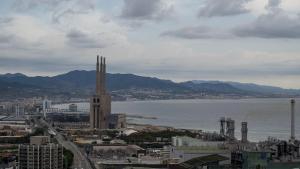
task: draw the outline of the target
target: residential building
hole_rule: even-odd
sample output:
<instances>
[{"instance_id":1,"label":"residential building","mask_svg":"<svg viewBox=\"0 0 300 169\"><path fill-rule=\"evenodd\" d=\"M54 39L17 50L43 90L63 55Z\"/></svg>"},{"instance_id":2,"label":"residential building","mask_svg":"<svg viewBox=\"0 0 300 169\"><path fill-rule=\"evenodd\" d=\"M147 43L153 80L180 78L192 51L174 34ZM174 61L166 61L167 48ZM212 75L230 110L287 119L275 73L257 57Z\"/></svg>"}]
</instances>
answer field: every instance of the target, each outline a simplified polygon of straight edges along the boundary
<instances>
[{"instance_id":1,"label":"residential building","mask_svg":"<svg viewBox=\"0 0 300 169\"><path fill-rule=\"evenodd\" d=\"M30 139L31 144L29 145L19 145L18 152L18 163L19 169L63 169L63 149L62 145L49 143L49 138L43 137L34 137Z\"/></svg>"}]
</instances>

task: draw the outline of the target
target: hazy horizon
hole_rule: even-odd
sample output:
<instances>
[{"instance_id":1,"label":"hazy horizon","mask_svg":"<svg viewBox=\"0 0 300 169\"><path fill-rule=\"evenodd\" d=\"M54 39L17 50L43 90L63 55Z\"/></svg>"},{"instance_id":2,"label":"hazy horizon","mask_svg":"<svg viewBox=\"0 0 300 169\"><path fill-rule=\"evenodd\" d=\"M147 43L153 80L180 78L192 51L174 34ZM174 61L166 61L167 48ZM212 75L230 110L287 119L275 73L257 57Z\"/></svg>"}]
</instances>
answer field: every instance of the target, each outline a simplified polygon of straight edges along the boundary
<instances>
[{"instance_id":1,"label":"hazy horizon","mask_svg":"<svg viewBox=\"0 0 300 169\"><path fill-rule=\"evenodd\" d=\"M177 81L170 79L164 78L160 78L155 76L151 76L143 75L136 73L120 73L116 72L112 73L113 72L108 72L106 73L117 74L130 74L139 76L155 78L158 78L162 80L170 80L176 83L191 81L211 81L228 82L234 82L246 84L252 84L265 86L278 87L285 89L300 90L300 88L286 88L278 86L270 85L266 85L252 82L248 82L232 81L226 81L215 79L208 80L204 79L191 79L179 81ZM80 69L82 70L73 70L66 72L60 73L53 75L30 75L19 72L15 73L4 73L0 74L0 75L13 74L17 74L19 73L29 77L36 77L40 76L45 77L52 77L60 75L69 73L73 71L96 71L94 70L84 70Z\"/></svg>"},{"instance_id":2,"label":"hazy horizon","mask_svg":"<svg viewBox=\"0 0 300 169\"><path fill-rule=\"evenodd\" d=\"M107 57L108 71L114 73L128 73L167 79L177 82L191 80L209 80L232 81L298 89L300 88L300 15L300 0L189 0L185 1L179 0L71 0L2 0L0 6L0 74L9 73L22 73L32 76L36 75L51 76L78 69L93 70L97 54Z\"/></svg>"}]
</instances>

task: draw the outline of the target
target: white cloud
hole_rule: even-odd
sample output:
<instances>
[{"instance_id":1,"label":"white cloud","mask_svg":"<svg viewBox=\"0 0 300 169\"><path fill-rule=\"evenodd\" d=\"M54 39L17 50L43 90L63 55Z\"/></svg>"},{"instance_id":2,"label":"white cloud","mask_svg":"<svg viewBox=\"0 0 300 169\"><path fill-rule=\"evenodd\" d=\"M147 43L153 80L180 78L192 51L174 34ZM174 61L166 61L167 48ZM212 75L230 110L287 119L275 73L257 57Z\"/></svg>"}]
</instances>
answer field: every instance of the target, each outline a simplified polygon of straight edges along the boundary
<instances>
[{"instance_id":1,"label":"white cloud","mask_svg":"<svg viewBox=\"0 0 300 169\"><path fill-rule=\"evenodd\" d=\"M291 16L288 12L281 8L281 0L269 0L269 2L266 6L267 13L259 15L255 21L250 23L239 26L238 27L234 29L234 34L241 37L249 37L270 38L283 38L296 39L300 38L300 17L299 13L298 15Z\"/></svg>"},{"instance_id":2,"label":"white cloud","mask_svg":"<svg viewBox=\"0 0 300 169\"><path fill-rule=\"evenodd\" d=\"M269 2L269 0L251 0L246 6L246 8L250 10L252 14L256 15L256 16L260 15L265 14L268 12L266 8ZM288 13L299 13L300 11L300 1L298 0L282 0L279 5L279 7Z\"/></svg>"},{"instance_id":3,"label":"white cloud","mask_svg":"<svg viewBox=\"0 0 300 169\"><path fill-rule=\"evenodd\" d=\"M67 35L71 35L70 33L75 32L73 31L81 32L81 34L86 36L79 37L70 39L72 36L67 36L68 40L71 40L72 44L77 44L76 40L80 41L78 44L83 47L88 47L90 46L97 47L98 44L100 49L100 47L108 46L121 43L127 43L127 37L126 28L121 26L108 18L99 12L91 12L89 13L66 13L60 17L60 21L57 26L61 29L67 32ZM86 39L80 39L84 37ZM87 44L82 44L86 42Z\"/></svg>"},{"instance_id":4,"label":"white cloud","mask_svg":"<svg viewBox=\"0 0 300 169\"><path fill-rule=\"evenodd\" d=\"M0 73L20 72L38 75L45 74L55 74L77 69L94 69L95 55L100 54L108 57L108 70L115 72L126 73L132 73L178 80L203 79L232 80L251 82L261 82L267 76L265 83L280 85L278 79L292 80L299 75L299 49L296 44L300 40L280 39L270 39L272 30L282 30L288 28L288 33L276 33L281 35L298 36L297 30L292 28L298 28L298 22L296 13L297 9L291 5L293 0L286 0L279 6L282 10L272 13L270 8L266 9L267 0L254 0L241 6L244 12L248 13L237 17L198 18L196 17L201 1L195 0L188 1L174 0L177 18L173 20L160 20L160 22L150 22L159 20L159 16L165 17L165 11L171 10L172 0L154 2L164 3L166 8L151 8L150 12L142 11L138 17L119 17L123 10L118 8L114 13L107 13L108 9L103 10L92 0L85 1L77 0L64 0L60 1L42 0L32 0L33 4L17 9L0 18ZM247 34L237 34L240 38L236 38L227 30L240 24L249 22ZM128 22L133 22L136 26L148 22L137 30L128 30ZM295 79L293 83L281 84L287 87L297 87L300 83ZM178 38L161 37L160 32L167 29L164 35L173 36ZM115 9L114 2L119 7L123 7L121 1L112 2ZM263 19L259 24L255 16ZM241 38L241 37L262 37L264 38ZM253 30L264 30L269 32L253 31ZM23 0L23 3L32 2Z\"/></svg>"},{"instance_id":5,"label":"white cloud","mask_svg":"<svg viewBox=\"0 0 300 169\"><path fill-rule=\"evenodd\" d=\"M54 22L38 15L31 15L27 12L18 12L0 18L0 46L1 50L0 59L4 63L1 70L9 70L18 58L24 65L19 65L18 69L23 72L34 73L33 71L40 72L47 71L52 74L57 71L78 69L78 63L81 63L84 68L92 62L96 54L104 47L109 48L120 45L128 45L126 28L113 21L107 16L98 11L87 8L85 11L73 10L73 12L67 12L75 5L65 6L61 6L57 3L56 6L51 6L51 9L45 11L44 16L55 16L60 13ZM41 7L34 5L34 8L41 8ZM67 2L75 3L72 0ZM36 66L34 70L32 66ZM65 1L60 3L67 3Z\"/></svg>"},{"instance_id":6,"label":"white cloud","mask_svg":"<svg viewBox=\"0 0 300 169\"><path fill-rule=\"evenodd\" d=\"M283 0L281 3L281 7L285 10L289 12L298 13L300 12L300 1L298 0Z\"/></svg>"},{"instance_id":7,"label":"white cloud","mask_svg":"<svg viewBox=\"0 0 300 169\"><path fill-rule=\"evenodd\" d=\"M23 15L15 15L5 18L10 21L4 22L0 23L1 24L0 31L0 36L9 37L8 42L4 46L12 49L12 50L20 48L21 49L46 49L51 50L59 48L63 46L62 37L62 33L48 25L31 16Z\"/></svg>"}]
</instances>

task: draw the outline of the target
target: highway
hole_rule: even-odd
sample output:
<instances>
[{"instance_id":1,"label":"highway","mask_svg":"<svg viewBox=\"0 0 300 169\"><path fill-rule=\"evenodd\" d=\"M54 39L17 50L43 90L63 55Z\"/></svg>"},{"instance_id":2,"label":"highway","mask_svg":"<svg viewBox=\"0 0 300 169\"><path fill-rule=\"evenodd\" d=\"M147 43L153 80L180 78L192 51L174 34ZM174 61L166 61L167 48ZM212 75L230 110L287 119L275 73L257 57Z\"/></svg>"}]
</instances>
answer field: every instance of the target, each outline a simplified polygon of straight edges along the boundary
<instances>
[{"instance_id":1,"label":"highway","mask_svg":"<svg viewBox=\"0 0 300 169\"><path fill-rule=\"evenodd\" d=\"M54 136L61 145L65 147L65 148L71 150L74 155L73 163L72 168L75 169L93 169L94 167L93 165L92 167L89 161L85 155L83 155L79 148L72 142L67 140L58 132L44 120L42 119L40 119L39 122L41 124L37 124L40 125L47 126L48 130L51 130L54 134Z\"/></svg>"}]
</instances>

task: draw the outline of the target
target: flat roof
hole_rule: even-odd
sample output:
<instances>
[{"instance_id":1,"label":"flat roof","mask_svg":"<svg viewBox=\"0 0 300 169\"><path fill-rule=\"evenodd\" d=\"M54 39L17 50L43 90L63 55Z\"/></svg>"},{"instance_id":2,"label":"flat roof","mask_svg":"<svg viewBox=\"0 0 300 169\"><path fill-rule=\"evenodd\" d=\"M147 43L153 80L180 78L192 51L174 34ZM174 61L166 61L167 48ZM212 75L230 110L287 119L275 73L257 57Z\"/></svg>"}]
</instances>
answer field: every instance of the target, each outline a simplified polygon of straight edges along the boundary
<instances>
[{"instance_id":1,"label":"flat roof","mask_svg":"<svg viewBox=\"0 0 300 169\"><path fill-rule=\"evenodd\" d=\"M199 157L194 158L184 162L183 163L191 165L195 165L199 166L200 164L200 166L205 164L213 162L216 162L228 160L230 159L227 157L222 156L217 154L212 154L214 155L211 155Z\"/></svg>"},{"instance_id":2,"label":"flat roof","mask_svg":"<svg viewBox=\"0 0 300 169\"><path fill-rule=\"evenodd\" d=\"M3 121L23 121L27 120L23 117L9 116L4 117L6 118L2 118L0 122Z\"/></svg>"},{"instance_id":3,"label":"flat roof","mask_svg":"<svg viewBox=\"0 0 300 169\"><path fill-rule=\"evenodd\" d=\"M1 120L7 117L7 116L0 115L0 120Z\"/></svg>"},{"instance_id":4,"label":"flat roof","mask_svg":"<svg viewBox=\"0 0 300 169\"><path fill-rule=\"evenodd\" d=\"M177 150L181 150L187 152L192 152L207 151L221 151L225 152L229 151L228 149L224 149L214 146L178 146L174 148Z\"/></svg>"}]
</instances>

